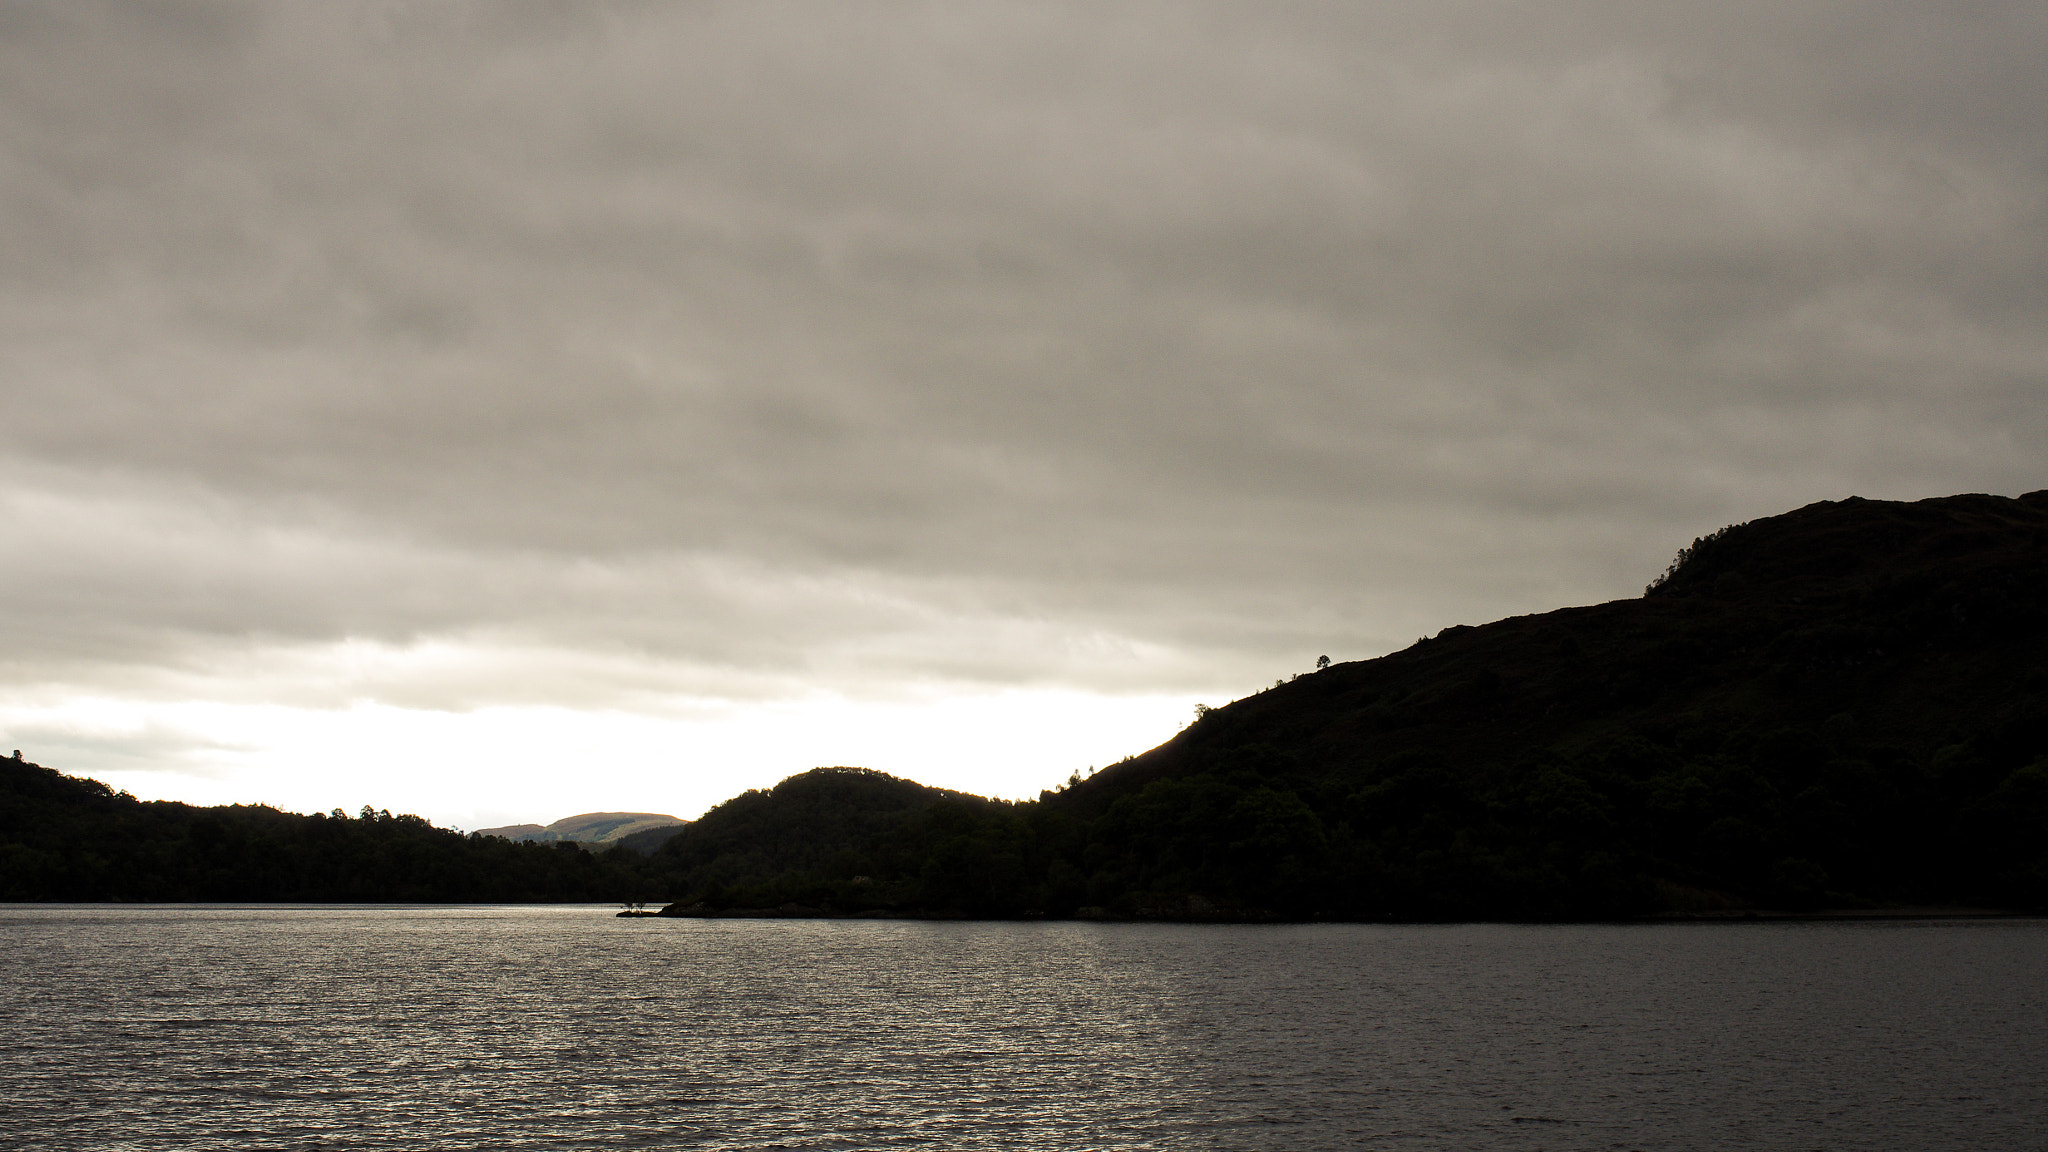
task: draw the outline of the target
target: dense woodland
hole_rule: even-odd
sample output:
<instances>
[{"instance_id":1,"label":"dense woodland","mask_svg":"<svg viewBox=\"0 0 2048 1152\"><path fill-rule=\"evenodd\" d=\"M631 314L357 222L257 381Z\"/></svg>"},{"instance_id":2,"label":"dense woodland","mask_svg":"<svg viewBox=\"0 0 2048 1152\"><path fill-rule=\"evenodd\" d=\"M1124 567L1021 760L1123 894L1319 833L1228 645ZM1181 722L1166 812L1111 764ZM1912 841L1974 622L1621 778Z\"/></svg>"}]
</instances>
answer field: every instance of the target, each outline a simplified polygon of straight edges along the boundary
<instances>
[{"instance_id":1,"label":"dense woodland","mask_svg":"<svg viewBox=\"0 0 2048 1152\"><path fill-rule=\"evenodd\" d=\"M671 914L737 913L1286 919L1588 918L1731 910L1934 904L2048 910L2048 491L2014 499L1969 495L1907 504L1848 499L1734 527L1695 541L1641 598L1451 629L1377 660L1334 665L1204 713L1173 741L1032 802L1003 804L855 769L820 769L726 802L646 854L510 844L437 830L412 817L295 816L264 809L143 804L28 765L0 768L0 899L673 900Z\"/></svg>"},{"instance_id":2,"label":"dense woodland","mask_svg":"<svg viewBox=\"0 0 2048 1152\"><path fill-rule=\"evenodd\" d=\"M0 901L522 902L642 899L644 857L630 851L596 854L572 844L519 843L436 828L420 817L379 811L301 815L259 806L198 807L172 802L143 802L94 780L75 778L19 759L0 759Z\"/></svg>"}]
</instances>

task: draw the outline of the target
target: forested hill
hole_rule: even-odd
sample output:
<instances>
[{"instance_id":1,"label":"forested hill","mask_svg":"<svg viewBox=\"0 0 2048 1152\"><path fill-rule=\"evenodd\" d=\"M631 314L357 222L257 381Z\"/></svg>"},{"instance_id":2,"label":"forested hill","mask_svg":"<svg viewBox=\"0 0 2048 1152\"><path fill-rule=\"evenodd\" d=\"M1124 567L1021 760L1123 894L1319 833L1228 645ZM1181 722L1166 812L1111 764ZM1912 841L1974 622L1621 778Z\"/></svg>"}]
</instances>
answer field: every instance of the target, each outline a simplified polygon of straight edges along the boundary
<instances>
[{"instance_id":1,"label":"forested hill","mask_svg":"<svg viewBox=\"0 0 2048 1152\"><path fill-rule=\"evenodd\" d=\"M671 890L720 908L744 903L778 905L798 896L815 904L915 902L918 894L899 884L887 894L874 892L867 869L901 873L907 865L876 861L875 852L893 834L941 809L974 818L1007 809L1000 802L920 784L863 768L819 768L784 780L771 790L750 790L711 809L660 846L649 865Z\"/></svg>"},{"instance_id":2,"label":"forested hill","mask_svg":"<svg viewBox=\"0 0 2048 1152\"><path fill-rule=\"evenodd\" d=\"M1848 499L1730 528L1694 542L1641 598L1451 629L1380 659L1330 667L1209 712L1175 739L1036 804L984 808L937 804L858 853L812 870L767 866L690 900L991 914L1334 917L1588 917L1722 908L1929 903L2041 908L2048 899L2048 492L2021 497L1961 496L1906 504Z\"/></svg>"},{"instance_id":3,"label":"forested hill","mask_svg":"<svg viewBox=\"0 0 2048 1152\"><path fill-rule=\"evenodd\" d=\"M2048 492L2013 499L1970 495L1908 503L1856 500L1819 504L1698 539L1642 598L1452 629L1382 659L1338 666L1211 712L1173 742L1088 780L1056 803L1101 828L1098 850L1121 862L1127 887L1166 895L1183 886L1254 904L1339 910L1437 914L1576 913L1727 902L1790 905L1876 901L2041 902L2048 822Z\"/></svg>"},{"instance_id":4,"label":"forested hill","mask_svg":"<svg viewBox=\"0 0 2048 1152\"><path fill-rule=\"evenodd\" d=\"M174 802L143 802L93 780L71 777L20 759L0 758L0 901L103 901L448 902L621 901L654 897L636 852L595 854L573 844L526 844L434 827L419 817L365 809L353 818L342 813L301 815L261 806L198 807Z\"/></svg>"}]
</instances>

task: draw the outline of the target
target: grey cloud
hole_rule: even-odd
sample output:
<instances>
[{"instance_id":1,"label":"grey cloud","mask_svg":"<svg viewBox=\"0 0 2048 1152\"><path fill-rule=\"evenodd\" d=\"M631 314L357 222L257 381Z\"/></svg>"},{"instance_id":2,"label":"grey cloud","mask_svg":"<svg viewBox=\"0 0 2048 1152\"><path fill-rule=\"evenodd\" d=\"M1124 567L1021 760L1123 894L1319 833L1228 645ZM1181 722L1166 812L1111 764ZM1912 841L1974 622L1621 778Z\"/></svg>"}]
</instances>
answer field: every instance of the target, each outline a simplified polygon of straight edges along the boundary
<instances>
[{"instance_id":1,"label":"grey cloud","mask_svg":"<svg viewBox=\"0 0 2048 1152\"><path fill-rule=\"evenodd\" d=\"M16 721L7 726L12 741L23 745L25 759L78 774L78 765L89 764L96 775L111 772L156 774L167 773L217 778L220 774L209 762L214 755L242 751L238 747L157 722L116 728L86 723Z\"/></svg>"},{"instance_id":2,"label":"grey cloud","mask_svg":"<svg viewBox=\"0 0 2048 1152\"><path fill-rule=\"evenodd\" d=\"M100 484L161 528L66 545L9 577L17 670L60 659L175 663L222 645L466 637L647 662L649 684L792 669L839 684L874 676L1101 684L1257 680L1308 649L1370 654L1446 624L1630 593L1695 533L1819 498L2039 488L2043 346L2043 20L2033 5L875 5L46 6L9 9L1 116L0 440L22 492L64 495ZM709 572L753 572L788 603L756 604Z\"/></svg>"}]
</instances>

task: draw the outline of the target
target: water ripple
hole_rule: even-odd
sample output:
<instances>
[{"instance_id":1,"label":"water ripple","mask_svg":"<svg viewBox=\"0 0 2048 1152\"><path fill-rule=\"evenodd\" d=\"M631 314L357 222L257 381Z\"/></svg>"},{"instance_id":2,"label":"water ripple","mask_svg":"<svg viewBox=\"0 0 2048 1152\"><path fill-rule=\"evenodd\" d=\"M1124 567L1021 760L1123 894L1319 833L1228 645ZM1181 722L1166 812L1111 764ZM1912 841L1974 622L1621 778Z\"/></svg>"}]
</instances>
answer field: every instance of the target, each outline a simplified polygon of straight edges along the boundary
<instances>
[{"instance_id":1,"label":"water ripple","mask_svg":"<svg viewBox=\"0 0 2048 1152\"><path fill-rule=\"evenodd\" d=\"M2048 928L2043 922L1522 927L1230 926L619 920L592 908L1 907L0 1146L49 1149L1182 1148L1761 1149L2048 1147L2044 981Z\"/></svg>"}]
</instances>

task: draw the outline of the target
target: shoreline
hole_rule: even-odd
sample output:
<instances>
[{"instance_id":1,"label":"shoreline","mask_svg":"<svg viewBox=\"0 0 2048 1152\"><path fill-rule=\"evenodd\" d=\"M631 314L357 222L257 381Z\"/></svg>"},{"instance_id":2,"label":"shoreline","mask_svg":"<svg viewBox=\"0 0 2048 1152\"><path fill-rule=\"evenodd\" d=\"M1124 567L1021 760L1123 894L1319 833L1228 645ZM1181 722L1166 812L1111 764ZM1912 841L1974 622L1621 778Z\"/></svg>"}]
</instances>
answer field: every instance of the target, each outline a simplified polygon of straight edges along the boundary
<instances>
[{"instance_id":1,"label":"shoreline","mask_svg":"<svg viewBox=\"0 0 2048 1152\"><path fill-rule=\"evenodd\" d=\"M1215 924L1296 925L1315 924L1437 924L1462 923L1533 924L1607 924L1726 923L1824 921L1992 920L2040 918L2044 913L1976 906L1915 905L1861 909L1822 909L1806 911L1755 909L1726 909L1664 912L1622 919L1488 920L1374 919L1293 919L1259 914L1190 916L1152 915L1019 916L1005 917L972 916L963 913L872 910L848 912L798 905L763 908L710 909L697 906L676 910L673 905L658 912L643 912L636 915L676 919L770 919L940 921Z\"/></svg>"}]
</instances>

